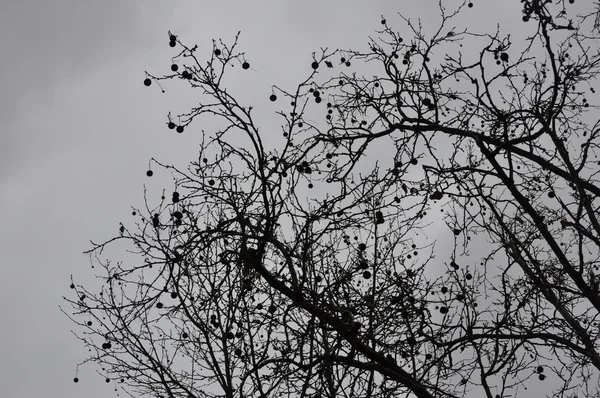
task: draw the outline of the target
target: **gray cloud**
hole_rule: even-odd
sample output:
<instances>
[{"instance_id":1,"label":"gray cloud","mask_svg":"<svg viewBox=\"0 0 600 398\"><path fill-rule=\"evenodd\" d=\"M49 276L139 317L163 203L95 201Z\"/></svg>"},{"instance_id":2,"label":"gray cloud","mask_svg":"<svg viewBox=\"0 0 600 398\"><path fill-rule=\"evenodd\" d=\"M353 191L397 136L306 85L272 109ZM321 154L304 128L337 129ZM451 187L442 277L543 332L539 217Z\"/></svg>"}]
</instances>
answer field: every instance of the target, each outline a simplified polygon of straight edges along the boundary
<instances>
[{"instance_id":1,"label":"gray cloud","mask_svg":"<svg viewBox=\"0 0 600 398\"><path fill-rule=\"evenodd\" d=\"M92 74L117 58L137 50L145 32L152 27L142 17L142 3L138 1L121 1L117 0L93 1L62 0L48 1L24 0L7 2L0 13L0 50L2 54L2 72L0 76L0 121L3 126L0 138L0 183L8 176L16 173L18 168L40 150L53 140L60 140L60 133L48 138L49 132L37 120L39 110L43 111L52 102L57 100L56 95L68 82ZM52 116L58 122L67 127L70 114L63 113ZM22 122L27 120L29 127L24 126Z\"/></svg>"}]
</instances>

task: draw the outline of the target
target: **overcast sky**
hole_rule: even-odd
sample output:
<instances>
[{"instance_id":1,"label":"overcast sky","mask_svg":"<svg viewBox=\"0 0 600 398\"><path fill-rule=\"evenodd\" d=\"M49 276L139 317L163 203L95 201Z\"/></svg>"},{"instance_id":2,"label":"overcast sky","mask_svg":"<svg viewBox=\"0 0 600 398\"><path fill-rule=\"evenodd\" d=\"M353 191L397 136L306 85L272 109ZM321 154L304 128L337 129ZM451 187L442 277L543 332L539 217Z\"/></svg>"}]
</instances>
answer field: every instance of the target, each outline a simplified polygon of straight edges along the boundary
<instances>
[{"instance_id":1,"label":"overcast sky","mask_svg":"<svg viewBox=\"0 0 600 398\"><path fill-rule=\"evenodd\" d=\"M182 166L195 157L199 134L175 134L165 127L167 113L185 112L194 100L194 92L175 81L167 83L165 95L155 86L143 87L144 70L157 75L167 72L174 52L168 45L168 29L187 43L198 43L201 53L208 57L212 39L221 37L229 43L239 29L242 33L240 47L253 67L248 81L231 81L246 99L261 98L253 104L259 114L268 114L270 84L291 88L306 74L312 53L321 47L365 49L367 37L380 27L381 13L392 22L397 11L424 18L424 24L439 22L436 1L359 1L337 0L270 1L40 0L4 0L0 6L0 202L0 246L1 260L0 295L3 305L0 332L0 395L4 398L58 397L69 398L85 396L92 398L114 396L113 386L106 384L91 365L83 368L79 375L81 382L74 385L75 367L88 353L70 333L71 323L58 309L62 295L69 295L70 274L74 274L80 284L94 279L88 258L81 253L90 247L89 240L101 241L117 234L119 221L130 221L130 205L141 206L144 182L159 192L168 175L149 181L144 175L151 157ZM491 1L476 1L469 17L473 27L484 27L490 16L508 30L520 17ZM520 9L517 0L512 11Z\"/></svg>"}]
</instances>

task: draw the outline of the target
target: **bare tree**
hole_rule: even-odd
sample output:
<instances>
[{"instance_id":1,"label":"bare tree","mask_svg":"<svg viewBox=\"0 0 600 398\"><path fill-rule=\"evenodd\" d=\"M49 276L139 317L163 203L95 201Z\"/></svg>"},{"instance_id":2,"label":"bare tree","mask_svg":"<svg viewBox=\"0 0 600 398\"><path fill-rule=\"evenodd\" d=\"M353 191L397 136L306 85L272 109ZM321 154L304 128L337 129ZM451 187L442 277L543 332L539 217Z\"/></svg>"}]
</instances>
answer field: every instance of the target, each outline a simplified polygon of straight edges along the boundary
<instances>
[{"instance_id":1,"label":"bare tree","mask_svg":"<svg viewBox=\"0 0 600 398\"><path fill-rule=\"evenodd\" d=\"M547 394L557 397L598 397L600 296L599 292L598 149L600 131L591 99L600 61L595 10L575 15L571 1L523 1L521 20L534 33L517 45L499 32L473 33L452 23L470 4L448 9L440 2L442 21L433 34L425 34L419 22L400 17L410 36L403 37L385 19L367 51L323 51L316 56L306 79L291 91L275 86L270 101L290 101L281 112L283 137L277 139L260 134L250 106L239 103L223 86L223 77L232 67L251 68L237 44L213 43L213 54L206 63L199 60L196 46L188 47L170 32L171 45L181 50L169 76L147 75L146 86L179 77L201 93L200 105L168 122L168 127L182 133L198 118L209 117L225 121L224 129L204 134L199 158L186 170L152 161L176 176L174 189L156 205L145 196L146 209L134 209L135 229L121 225L119 235L87 252L103 267L105 283L98 294L72 282L77 298L69 301L76 312L70 318L85 331L79 337L93 352L88 360L100 364L108 382L120 382L126 392L159 397L390 397L395 396L438 397L518 397L535 381L549 379ZM433 243L421 245L418 233L447 233L455 240L450 259L435 260ZM128 242L138 263L101 260L103 249L117 241ZM378 74L367 78L351 71L358 64L368 65ZM431 213L441 210L446 228ZM310 122L309 114L323 117L320 123ZM447 269L433 278L431 267ZM385 147L391 154L389 159L381 157Z\"/></svg>"}]
</instances>

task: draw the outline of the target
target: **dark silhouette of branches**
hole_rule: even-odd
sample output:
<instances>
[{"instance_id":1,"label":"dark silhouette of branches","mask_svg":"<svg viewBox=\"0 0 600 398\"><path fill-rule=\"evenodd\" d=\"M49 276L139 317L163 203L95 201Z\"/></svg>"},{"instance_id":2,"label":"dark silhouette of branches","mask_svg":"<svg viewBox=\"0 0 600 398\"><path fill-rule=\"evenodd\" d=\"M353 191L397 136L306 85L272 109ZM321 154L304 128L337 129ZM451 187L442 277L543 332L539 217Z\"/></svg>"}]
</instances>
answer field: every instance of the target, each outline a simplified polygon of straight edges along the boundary
<instances>
[{"instance_id":1,"label":"dark silhouette of branches","mask_svg":"<svg viewBox=\"0 0 600 398\"><path fill-rule=\"evenodd\" d=\"M516 397L533 384L548 379L538 390L555 397L598 397L600 285L598 254L600 248L598 129L592 98L600 64L595 8L586 13L572 11L572 1L524 1L520 20L533 33L518 43L500 31L477 33L455 27L454 20L472 6L466 3L450 11L440 2L441 24L432 34L424 34L420 22L400 17L406 37L385 20L366 51L321 51L307 67L307 78L290 91L273 85L270 101L281 105L282 137L260 132L249 105L240 103L224 86L224 75L244 72L251 67L236 38L231 45L215 41L209 61L203 62L196 46L188 47L170 32L170 45L179 51L168 76L147 75L147 87L179 78L199 92L199 105L166 123L170 129L186 134L204 116L223 120L225 128L203 133L200 156L185 170L153 160L153 164L176 175L172 194L164 194L158 204L145 194L145 210L134 209L135 227L121 226L118 236L87 251L103 270L103 286L98 294L72 282L77 298L68 300L76 313L68 316L80 327L79 337L92 353L88 360L101 365L103 375L129 393L160 397L393 397ZM106 247L127 243L133 259L115 263L101 258ZM421 242L428 233L454 243L448 258L436 257L434 244ZM358 65L369 66L376 74L368 78L351 72Z\"/></svg>"}]
</instances>

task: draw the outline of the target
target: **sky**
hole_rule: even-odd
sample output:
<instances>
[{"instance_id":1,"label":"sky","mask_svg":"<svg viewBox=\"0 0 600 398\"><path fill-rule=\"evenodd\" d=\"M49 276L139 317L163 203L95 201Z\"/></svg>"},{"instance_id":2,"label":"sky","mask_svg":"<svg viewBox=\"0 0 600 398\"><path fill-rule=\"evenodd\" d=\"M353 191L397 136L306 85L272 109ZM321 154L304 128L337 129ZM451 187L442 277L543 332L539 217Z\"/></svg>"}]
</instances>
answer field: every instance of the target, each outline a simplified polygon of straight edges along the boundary
<instances>
[{"instance_id":1,"label":"sky","mask_svg":"<svg viewBox=\"0 0 600 398\"><path fill-rule=\"evenodd\" d=\"M321 48L365 48L368 36L379 28L382 13L390 22L398 11L423 18L424 25L438 22L437 1L365 1L351 0L255 1L62 0L18 0L0 4L0 47L2 71L0 78L0 260L0 298L3 304L0 332L0 390L5 398L28 398L36 396L73 398L83 396L94 398L114 396L113 386L105 384L93 365L82 368L74 385L75 365L86 358L87 352L71 333L72 323L59 311L63 295L68 295L71 274L82 284L94 282L89 260L82 252L90 247L89 240L101 241L117 234L119 222L129 220L132 205L141 206L144 183L158 192L171 178L163 172L150 182L145 176L150 157L183 166L197 154L198 134L175 134L165 127L167 112L185 112L195 101L194 92L176 82L167 82L164 95L156 85L144 87L144 70L157 75L167 73L174 53L168 45L168 29L188 43L196 43L207 57L214 38L230 42L238 31L242 31L240 47L253 67L249 76L232 79L231 84L249 104L261 96L267 99L273 83L291 89L307 72L305 66L310 64L311 53ZM514 14L494 1L476 1L469 20L477 28L484 28L490 16L508 30L515 29ZM258 114L267 118L274 113L267 100L254 101ZM210 121L201 127L210 130Z\"/></svg>"}]
</instances>

